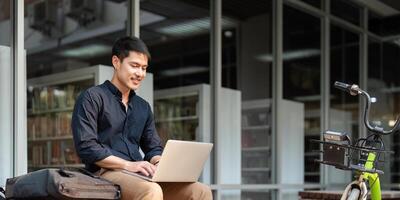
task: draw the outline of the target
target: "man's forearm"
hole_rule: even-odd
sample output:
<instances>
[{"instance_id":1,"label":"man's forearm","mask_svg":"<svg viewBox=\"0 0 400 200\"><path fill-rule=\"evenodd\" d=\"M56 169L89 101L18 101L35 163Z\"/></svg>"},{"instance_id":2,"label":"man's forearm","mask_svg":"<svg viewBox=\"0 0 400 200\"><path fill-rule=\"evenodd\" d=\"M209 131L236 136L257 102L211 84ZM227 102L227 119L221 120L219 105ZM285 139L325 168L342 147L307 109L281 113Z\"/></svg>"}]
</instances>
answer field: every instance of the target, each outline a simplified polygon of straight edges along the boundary
<instances>
[{"instance_id":1,"label":"man's forearm","mask_svg":"<svg viewBox=\"0 0 400 200\"><path fill-rule=\"evenodd\" d=\"M121 158L114 156L109 156L104 159L96 162L95 164L100 167L108 169L126 169L126 165L127 166L129 161L127 161Z\"/></svg>"},{"instance_id":2,"label":"man's forearm","mask_svg":"<svg viewBox=\"0 0 400 200\"><path fill-rule=\"evenodd\" d=\"M102 168L111 169L122 169L134 172L140 172L147 176L149 175L153 175L155 171L156 167L152 164L146 161L127 161L118 157L114 156L109 156L104 159L97 162L95 164ZM155 158L156 160L154 161L159 161L157 160L159 159Z\"/></svg>"},{"instance_id":3,"label":"man's forearm","mask_svg":"<svg viewBox=\"0 0 400 200\"><path fill-rule=\"evenodd\" d=\"M158 163L161 158L161 156L159 155L155 156L154 156L150 159L150 163L154 164L154 165Z\"/></svg>"}]
</instances>

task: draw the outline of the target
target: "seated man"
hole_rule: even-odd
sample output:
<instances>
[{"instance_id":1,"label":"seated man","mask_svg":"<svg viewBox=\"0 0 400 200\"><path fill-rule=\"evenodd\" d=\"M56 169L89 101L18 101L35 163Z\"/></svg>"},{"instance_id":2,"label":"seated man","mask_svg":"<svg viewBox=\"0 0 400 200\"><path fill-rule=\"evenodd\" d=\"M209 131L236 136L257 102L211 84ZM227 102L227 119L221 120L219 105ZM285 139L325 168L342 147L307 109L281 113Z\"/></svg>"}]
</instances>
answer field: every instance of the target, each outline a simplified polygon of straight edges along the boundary
<instances>
[{"instance_id":1,"label":"seated man","mask_svg":"<svg viewBox=\"0 0 400 200\"><path fill-rule=\"evenodd\" d=\"M137 38L126 37L116 40L112 50L112 63L115 70L111 81L107 81L98 86L91 87L81 94L76 103L72 118L72 127L75 146L80 157L88 170L99 173L103 177L121 186L123 200L154 200L169 199L173 200L182 199L212 199L210 187L200 183L157 183L149 182L137 177L112 169L122 169L134 172L139 172L145 175L153 175L157 167L157 164L161 157L162 149L161 142L155 127L153 116L148 102L135 94L135 90L140 86L141 81L145 78L150 54L144 42ZM144 151L144 159L140 154L139 147Z\"/></svg>"}]
</instances>

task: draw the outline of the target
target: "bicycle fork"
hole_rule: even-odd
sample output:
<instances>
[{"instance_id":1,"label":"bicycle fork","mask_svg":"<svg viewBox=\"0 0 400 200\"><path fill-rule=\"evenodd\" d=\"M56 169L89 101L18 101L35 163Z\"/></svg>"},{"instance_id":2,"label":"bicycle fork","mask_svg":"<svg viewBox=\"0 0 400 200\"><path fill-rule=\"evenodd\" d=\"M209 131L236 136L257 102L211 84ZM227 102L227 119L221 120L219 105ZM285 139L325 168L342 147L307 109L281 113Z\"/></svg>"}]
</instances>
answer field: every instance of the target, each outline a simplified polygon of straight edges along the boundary
<instances>
[{"instance_id":1,"label":"bicycle fork","mask_svg":"<svg viewBox=\"0 0 400 200\"><path fill-rule=\"evenodd\" d=\"M371 200L381 200L381 193L380 182L378 173L372 173L364 172L362 173L361 173L357 180L352 182L346 186L345 190L342 195L341 200L346 200L349 193L353 188L356 188L360 190L360 194L358 200L366 200L368 195L368 190L366 185L365 180L368 180L370 191L371 196ZM374 153L369 153L367 161L365 165L366 170L367 169L372 169L376 156Z\"/></svg>"}]
</instances>

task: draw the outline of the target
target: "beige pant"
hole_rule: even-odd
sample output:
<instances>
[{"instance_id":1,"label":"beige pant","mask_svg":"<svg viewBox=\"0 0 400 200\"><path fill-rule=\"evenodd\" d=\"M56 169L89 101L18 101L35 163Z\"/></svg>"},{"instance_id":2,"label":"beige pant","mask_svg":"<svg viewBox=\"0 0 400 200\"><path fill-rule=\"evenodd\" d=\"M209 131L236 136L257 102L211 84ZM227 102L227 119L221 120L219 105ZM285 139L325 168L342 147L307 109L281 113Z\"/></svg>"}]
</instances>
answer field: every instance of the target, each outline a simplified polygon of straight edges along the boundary
<instances>
[{"instance_id":1,"label":"beige pant","mask_svg":"<svg viewBox=\"0 0 400 200\"><path fill-rule=\"evenodd\" d=\"M117 184L121 186L121 192L122 200L164 200L162 199L171 200L212 200L212 195L211 191L209 187L201 183L196 182L194 183L158 183L150 182L134 176L129 175L120 171L113 171L109 170L102 173L101 176L102 177Z\"/></svg>"}]
</instances>

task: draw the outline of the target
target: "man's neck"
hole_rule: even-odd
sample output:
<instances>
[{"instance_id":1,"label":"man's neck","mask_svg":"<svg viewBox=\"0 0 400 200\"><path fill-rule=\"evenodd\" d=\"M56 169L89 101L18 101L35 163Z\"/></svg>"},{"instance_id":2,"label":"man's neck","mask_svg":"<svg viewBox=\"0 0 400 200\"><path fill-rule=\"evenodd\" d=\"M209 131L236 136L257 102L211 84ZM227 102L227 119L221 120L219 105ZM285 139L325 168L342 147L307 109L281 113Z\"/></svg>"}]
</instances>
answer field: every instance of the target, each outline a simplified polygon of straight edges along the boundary
<instances>
[{"instance_id":1,"label":"man's neck","mask_svg":"<svg viewBox=\"0 0 400 200\"><path fill-rule=\"evenodd\" d=\"M112 84L121 92L122 96L122 100L125 104L127 102L129 97L130 89L122 85L120 81L114 77L113 77L111 81Z\"/></svg>"}]
</instances>

